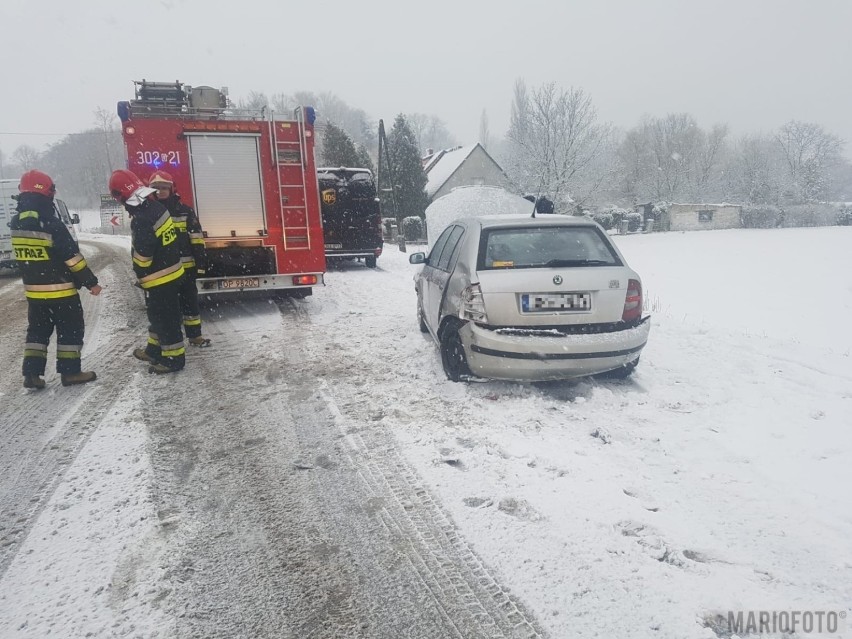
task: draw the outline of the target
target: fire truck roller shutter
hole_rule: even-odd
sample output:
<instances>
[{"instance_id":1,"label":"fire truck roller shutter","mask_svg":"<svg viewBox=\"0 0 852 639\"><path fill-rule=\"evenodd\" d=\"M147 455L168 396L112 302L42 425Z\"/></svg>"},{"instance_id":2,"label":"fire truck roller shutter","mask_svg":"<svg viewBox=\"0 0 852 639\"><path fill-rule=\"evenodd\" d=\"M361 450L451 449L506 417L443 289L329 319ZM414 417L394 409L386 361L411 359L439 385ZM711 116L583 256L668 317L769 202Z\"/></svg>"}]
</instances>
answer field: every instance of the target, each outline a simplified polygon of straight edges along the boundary
<instances>
[{"instance_id":1,"label":"fire truck roller shutter","mask_svg":"<svg viewBox=\"0 0 852 639\"><path fill-rule=\"evenodd\" d=\"M233 135L188 135L191 163L195 206L200 222L208 237L232 237L232 230L237 237L258 237L258 230L266 228L261 176L259 162L259 136Z\"/></svg>"}]
</instances>

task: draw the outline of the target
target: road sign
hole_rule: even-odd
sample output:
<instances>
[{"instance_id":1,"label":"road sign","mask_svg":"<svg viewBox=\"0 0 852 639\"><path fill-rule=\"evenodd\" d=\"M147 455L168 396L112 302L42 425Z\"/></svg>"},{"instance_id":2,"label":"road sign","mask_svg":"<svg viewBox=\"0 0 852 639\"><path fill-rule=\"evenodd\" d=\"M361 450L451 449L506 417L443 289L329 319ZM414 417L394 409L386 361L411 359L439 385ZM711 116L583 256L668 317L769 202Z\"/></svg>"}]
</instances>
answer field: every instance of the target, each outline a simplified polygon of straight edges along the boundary
<instances>
[{"instance_id":1,"label":"road sign","mask_svg":"<svg viewBox=\"0 0 852 639\"><path fill-rule=\"evenodd\" d=\"M114 226L119 226L120 224L120 219L119 215L113 215L110 220L110 223Z\"/></svg>"}]
</instances>

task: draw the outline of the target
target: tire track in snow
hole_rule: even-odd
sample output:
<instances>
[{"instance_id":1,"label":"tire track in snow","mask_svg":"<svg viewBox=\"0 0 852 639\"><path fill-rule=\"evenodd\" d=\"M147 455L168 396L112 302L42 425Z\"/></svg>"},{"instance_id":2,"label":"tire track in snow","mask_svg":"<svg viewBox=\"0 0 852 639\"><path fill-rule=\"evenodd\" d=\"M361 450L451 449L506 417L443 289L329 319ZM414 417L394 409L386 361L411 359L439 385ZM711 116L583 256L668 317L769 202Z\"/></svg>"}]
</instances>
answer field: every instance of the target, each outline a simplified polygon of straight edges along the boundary
<instances>
[{"instance_id":1,"label":"tire track in snow","mask_svg":"<svg viewBox=\"0 0 852 639\"><path fill-rule=\"evenodd\" d=\"M311 327L311 302L291 300L272 307L266 302L222 303L205 313L205 332L214 340L212 348L191 352L185 373L151 381L153 393L178 384L185 390L178 405L146 407L160 518L169 531L168 595L162 603L178 621L177 637L537 637L543 635L529 616L498 583L458 535L452 523L399 456L389 434L352 432L354 416L345 416L320 380L330 358L313 354L323 351L323 332Z\"/></svg>"}]
</instances>

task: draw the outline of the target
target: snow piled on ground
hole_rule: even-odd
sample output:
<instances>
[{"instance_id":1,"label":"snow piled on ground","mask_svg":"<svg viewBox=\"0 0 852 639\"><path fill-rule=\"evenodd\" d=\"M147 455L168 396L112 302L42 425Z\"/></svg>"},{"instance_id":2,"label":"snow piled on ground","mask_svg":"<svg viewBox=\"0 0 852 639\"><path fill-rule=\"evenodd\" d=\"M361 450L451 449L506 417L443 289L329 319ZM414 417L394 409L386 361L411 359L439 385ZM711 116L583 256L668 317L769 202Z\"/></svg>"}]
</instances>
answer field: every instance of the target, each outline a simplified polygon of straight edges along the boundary
<instances>
[{"instance_id":1,"label":"snow piled on ground","mask_svg":"<svg viewBox=\"0 0 852 639\"><path fill-rule=\"evenodd\" d=\"M498 187L486 186L463 186L455 189L434 201L426 210L425 217L427 228L428 245L431 247L446 227L457 219L478 216L507 214L505 215L526 214L531 215L535 204L523 198Z\"/></svg>"}]
</instances>

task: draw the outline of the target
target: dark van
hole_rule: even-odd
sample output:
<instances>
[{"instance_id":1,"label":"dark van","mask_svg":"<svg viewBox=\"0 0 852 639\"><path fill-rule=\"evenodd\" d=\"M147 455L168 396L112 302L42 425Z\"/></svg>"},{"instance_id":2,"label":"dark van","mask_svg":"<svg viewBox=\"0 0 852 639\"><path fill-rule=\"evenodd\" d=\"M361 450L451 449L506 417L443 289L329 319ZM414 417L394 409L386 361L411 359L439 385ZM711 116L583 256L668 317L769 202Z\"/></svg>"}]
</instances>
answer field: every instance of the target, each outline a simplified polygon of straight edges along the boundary
<instances>
[{"instance_id":1,"label":"dark van","mask_svg":"<svg viewBox=\"0 0 852 639\"><path fill-rule=\"evenodd\" d=\"M317 168L324 234L326 260L343 259L363 259L367 267L375 268L383 246L381 218L374 178L371 171L365 168Z\"/></svg>"}]
</instances>

